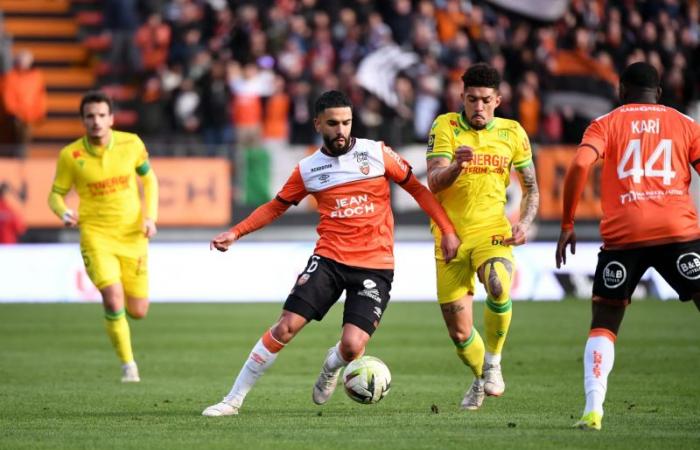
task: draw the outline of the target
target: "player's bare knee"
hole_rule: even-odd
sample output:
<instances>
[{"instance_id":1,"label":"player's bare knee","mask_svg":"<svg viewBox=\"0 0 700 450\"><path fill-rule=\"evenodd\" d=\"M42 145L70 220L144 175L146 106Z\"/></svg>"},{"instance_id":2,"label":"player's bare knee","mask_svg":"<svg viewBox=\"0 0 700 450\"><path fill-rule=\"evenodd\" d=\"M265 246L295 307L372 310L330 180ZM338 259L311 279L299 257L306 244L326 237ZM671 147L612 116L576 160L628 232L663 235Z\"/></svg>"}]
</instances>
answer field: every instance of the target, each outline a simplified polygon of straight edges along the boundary
<instances>
[{"instance_id":1,"label":"player's bare knee","mask_svg":"<svg viewBox=\"0 0 700 450\"><path fill-rule=\"evenodd\" d=\"M448 331L449 335L453 342L457 344L462 343L468 340L472 333L473 327L473 323L470 321L462 321L455 326L448 327Z\"/></svg>"},{"instance_id":2,"label":"player's bare knee","mask_svg":"<svg viewBox=\"0 0 700 450\"><path fill-rule=\"evenodd\" d=\"M366 343L355 339L343 339L340 344L339 349L342 356L344 360L349 361L355 360L361 356L364 352Z\"/></svg>"}]
</instances>

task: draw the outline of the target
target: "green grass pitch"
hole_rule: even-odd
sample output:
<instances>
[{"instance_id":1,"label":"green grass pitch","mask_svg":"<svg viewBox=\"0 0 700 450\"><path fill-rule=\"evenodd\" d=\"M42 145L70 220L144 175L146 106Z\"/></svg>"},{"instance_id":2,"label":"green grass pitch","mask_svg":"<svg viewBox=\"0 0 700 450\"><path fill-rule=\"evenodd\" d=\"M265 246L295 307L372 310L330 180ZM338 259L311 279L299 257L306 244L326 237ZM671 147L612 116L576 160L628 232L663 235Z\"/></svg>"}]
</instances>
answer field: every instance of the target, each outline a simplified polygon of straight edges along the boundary
<instances>
[{"instance_id":1,"label":"green grass pitch","mask_svg":"<svg viewBox=\"0 0 700 450\"><path fill-rule=\"evenodd\" d=\"M220 400L228 389L254 342L279 315L279 304L153 304L147 320L131 324L142 380L138 385L121 385L119 367L103 329L99 305L78 304L0 304L0 449L44 448L193 449L226 448L257 449L361 449L630 448L700 448L700 315L693 305L676 302L635 301L629 309L617 343L615 367L610 379L602 433L593 433L570 429L583 407L581 358L590 318L590 302L571 300L551 303L515 302L513 322L503 361L507 390L502 398L488 398L478 412L460 412L458 405L472 378L456 356L435 303L391 303L383 323L366 351L384 360L393 372L392 392L379 404L364 406L350 401L340 389L323 408L311 402L311 389L328 347L338 340L342 308L337 304L323 322L310 324L282 354L250 394L239 417L205 418L200 415L203 408ZM480 327L483 302L475 305L476 324Z\"/></svg>"}]
</instances>

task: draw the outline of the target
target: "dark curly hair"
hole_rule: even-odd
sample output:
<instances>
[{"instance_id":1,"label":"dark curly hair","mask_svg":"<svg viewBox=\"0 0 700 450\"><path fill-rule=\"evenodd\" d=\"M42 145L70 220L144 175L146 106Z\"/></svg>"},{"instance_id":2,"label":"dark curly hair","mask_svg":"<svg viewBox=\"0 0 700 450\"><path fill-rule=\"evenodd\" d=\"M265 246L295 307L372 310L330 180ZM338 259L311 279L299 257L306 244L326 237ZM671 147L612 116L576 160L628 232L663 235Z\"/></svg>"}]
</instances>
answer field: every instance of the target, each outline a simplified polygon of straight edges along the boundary
<instances>
[{"instance_id":1,"label":"dark curly hair","mask_svg":"<svg viewBox=\"0 0 700 450\"><path fill-rule=\"evenodd\" d=\"M314 105L314 113L316 118L327 109L339 107L348 107L352 108L352 104L348 97L344 93L334 90L323 92L317 99Z\"/></svg>"},{"instance_id":2,"label":"dark curly hair","mask_svg":"<svg viewBox=\"0 0 700 450\"><path fill-rule=\"evenodd\" d=\"M484 87L498 89L501 81L500 75L496 69L484 63L478 63L469 67L462 76L463 85L465 90L470 87Z\"/></svg>"},{"instance_id":3,"label":"dark curly hair","mask_svg":"<svg viewBox=\"0 0 700 450\"><path fill-rule=\"evenodd\" d=\"M82 98L80 104L80 112L81 118L83 115L85 105L91 103L105 103L108 105L109 113L112 114L114 107L113 100L103 91L94 90L92 91L88 91Z\"/></svg>"}]
</instances>

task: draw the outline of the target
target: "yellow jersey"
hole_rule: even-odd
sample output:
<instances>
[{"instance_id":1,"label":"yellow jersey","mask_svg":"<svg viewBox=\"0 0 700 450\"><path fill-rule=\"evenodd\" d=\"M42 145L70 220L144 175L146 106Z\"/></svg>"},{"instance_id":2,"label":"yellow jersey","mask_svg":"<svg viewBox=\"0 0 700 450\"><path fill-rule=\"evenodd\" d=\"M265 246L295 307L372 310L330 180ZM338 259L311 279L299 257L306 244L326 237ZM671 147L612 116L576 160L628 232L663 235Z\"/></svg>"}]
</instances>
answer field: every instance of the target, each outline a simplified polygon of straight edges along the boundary
<instances>
[{"instance_id":1,"label":"yellow jersey","mask_svg":"<svg viewBox=\"0 0 700 450\"><path fill-rule=\"evenodd\" d=\"M474 159L469 163L451 186L435 195L444 208L460 236L488 228L510 228L505 212L506 196L506 189L510 182L511 167L519 169L532 165L532 152L527 134L517 121L495 117L484 129L475 130L466 121L462 113L453 112L438 116L433 123L429 137L426 158L444 157L452 161L456 147L467 146L474 148Z\"/></svg>"},{"instance_id":2,"label":"yellow jersey","mask_svg":"<svg viewBox=\"0 0 700 450\"><path fill-rule=\"evenodd\" d=\"M78 212L81 234L88 230L122 239L142 235L142 211L140 195L135 175L145 176L150 169L147 151L144 144L136 134L112 130L110 142L105 147L91 145L85 136L67 145L60 151L52 192L64 197L74 185L80 200Z\"/></svg>"}]
</instances>

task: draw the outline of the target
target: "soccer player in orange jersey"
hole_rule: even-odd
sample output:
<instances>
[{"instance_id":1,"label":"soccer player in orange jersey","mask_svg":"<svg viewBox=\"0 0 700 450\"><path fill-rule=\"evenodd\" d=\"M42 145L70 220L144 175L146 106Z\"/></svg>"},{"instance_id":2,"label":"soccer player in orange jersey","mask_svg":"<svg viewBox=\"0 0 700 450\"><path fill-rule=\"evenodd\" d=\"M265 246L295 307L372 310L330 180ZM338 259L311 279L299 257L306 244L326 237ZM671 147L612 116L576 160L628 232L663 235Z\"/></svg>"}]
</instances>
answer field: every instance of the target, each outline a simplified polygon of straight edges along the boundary
<instances>
[{"instance_id":1,"label":"soccer player in orange jersey","mask_svg":"<svg viewBox=\"0 0 700 450\"><path fill-rule=\"evenodd\" d=\"M622 106L595 120L588 127L565 179L562 227L556 250L557 268L566 263L566 248L571 245L571 254L575 253L576 237L574 230L575 211L591 166L600 158L603 162L601 189L603 216L600 226L603 244L598 260L593 287L591 328L584 353L584 385L586 402L582 418L574 426L581 429L600 430L608 376L612 369L614 360L614 345L625 310L641 277L652 266L675 290L682 301L693 300L700 310L700 229L689 192L691 177L690 167L700 172L700 126L690 118L671 108L657 104L661 92L658 73L653 66L639 61L627 67L621 76L620 95Z\"/></svg>"},{"instance_id":2,"label":"soccer player in orange jersey","mask_svg":"<svg viewBox=\"0 0 700 450\"><path fill-rule=\"evenodd\" d=\"M314 129L323 136L323 146L297 164L288 180L274 199L258 208L249 216L229 230L218 235L211 241L211 247L224 252L239 238L270 223L309 194L317 200L320 218L317 230L319 237L314 252L285 302L282 313L277 321L256 343L239 373L229 394L221 402L204 409L203 416L225 416L237 414L246 396L257 380L274 362L278 353L310 320L321 320L345 290L346 294L341 340L330 348L312 392L312 399L317 404L324 404L334 391L341 368L362 355L387 306L393 277L393 217L390 201L390 181L394 181L411 194L443 232L441 248L446 262L454 258L460 243L452 224L443 209L428 190L415 177L409 164L382 142L351 137L352 114L351 103L342 92L328 91L321 95L315 103Z\"/></svg>"}]
</instances>

